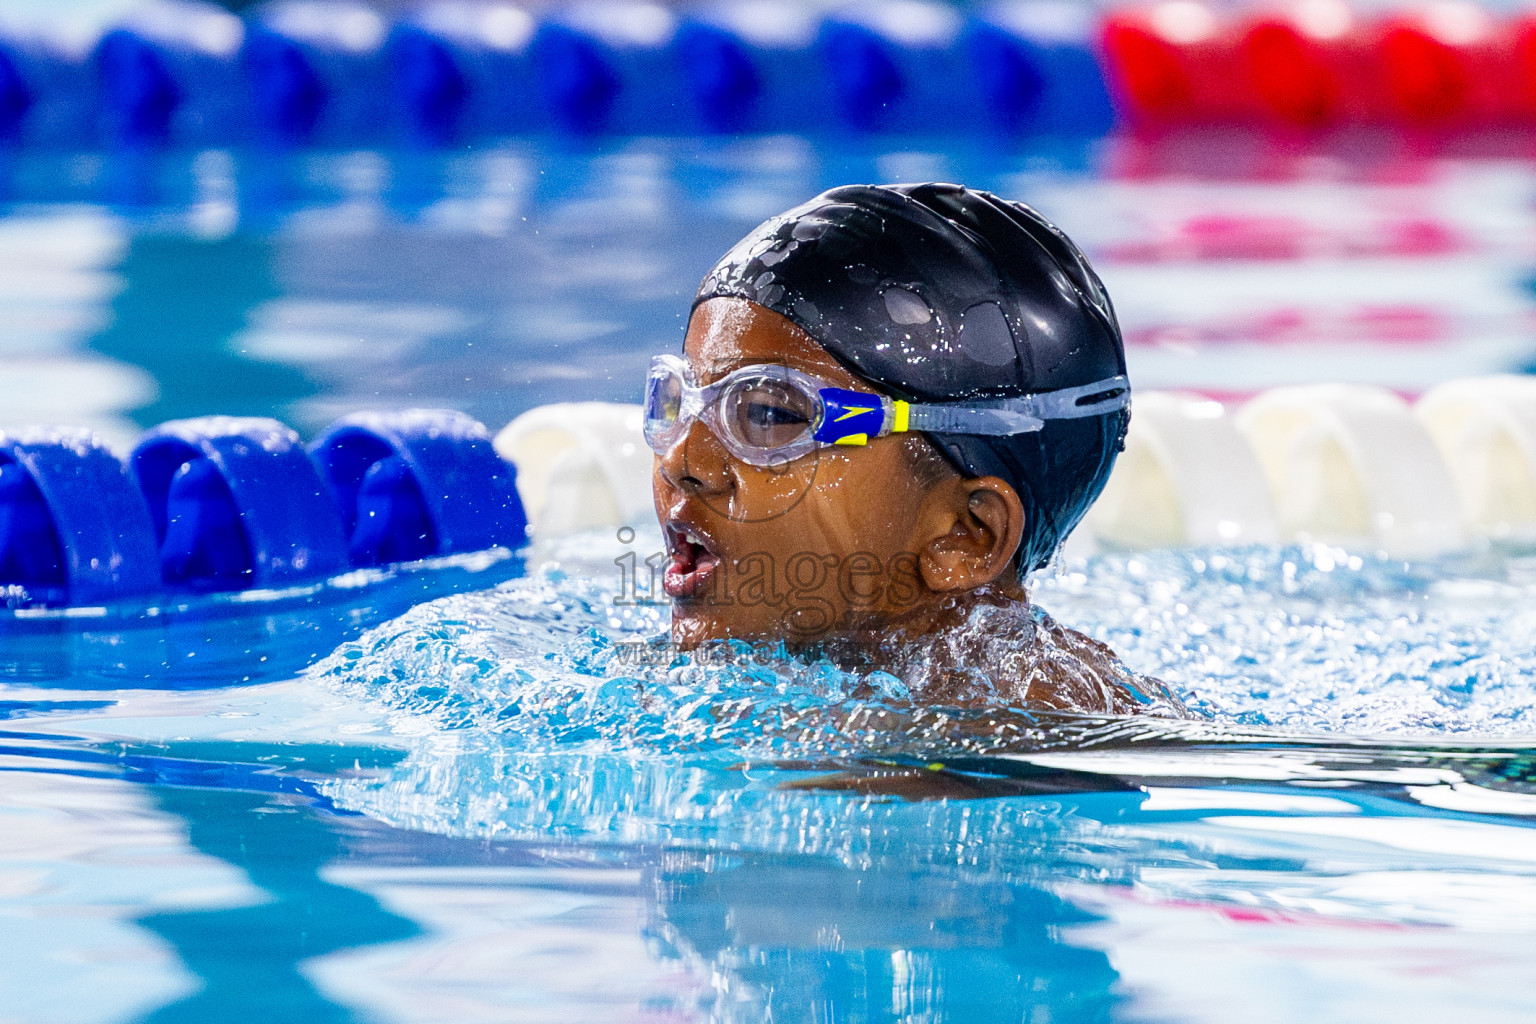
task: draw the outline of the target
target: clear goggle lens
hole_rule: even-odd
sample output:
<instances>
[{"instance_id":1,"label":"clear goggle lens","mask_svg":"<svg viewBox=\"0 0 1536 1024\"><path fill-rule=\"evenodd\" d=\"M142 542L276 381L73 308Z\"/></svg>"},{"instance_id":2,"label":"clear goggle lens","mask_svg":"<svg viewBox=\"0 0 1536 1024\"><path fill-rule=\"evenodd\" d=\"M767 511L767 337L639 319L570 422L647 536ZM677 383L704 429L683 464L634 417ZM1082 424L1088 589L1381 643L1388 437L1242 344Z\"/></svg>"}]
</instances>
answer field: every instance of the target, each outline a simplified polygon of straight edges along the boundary
<instances>
[{"instance_id":1,"label":"clear goggle lens","mask_svg":"<svg viewBox=\"0 0 1536 1024\"><path fill-rule=\"evenodd\" d=\"M734 382L723 390L717 405L723 430L747 447L770 451L782 449L810 435L819 414L819 401L815 394L808 395L788 381L769 378L750 378Z\"/></svg>"},{"instance_id":2,"label":"clear goggle lens","mask_svg":"<svg viewBox=\"0 0 1536 1024\"><path fill-rule=\"evenodd\" d=\"M653 367L648 379L644 408L644 433L649 444L656 449L659 443L665 449L676 439L672 436L680 431L686 382L682 374L671 368Z\"/></svg>"},{"instance_id":3,"label":"clear goggle lens","mask_svg":"<svg viewBox=\"0 0 1536 1024\"><path fill-rule=\"evenodd\" d=\"M655 361L648 379L644 411L644 430L648 445L661 454L680 441L693 420L700 417L732 454L751 465L768 466L795 458L816 447L812 436L822 411L817 382L790 368L774 366L746 367L702 389L694 386L687 380L685 364L673 358L663 357Z\"/></svg>"}]
</instances>

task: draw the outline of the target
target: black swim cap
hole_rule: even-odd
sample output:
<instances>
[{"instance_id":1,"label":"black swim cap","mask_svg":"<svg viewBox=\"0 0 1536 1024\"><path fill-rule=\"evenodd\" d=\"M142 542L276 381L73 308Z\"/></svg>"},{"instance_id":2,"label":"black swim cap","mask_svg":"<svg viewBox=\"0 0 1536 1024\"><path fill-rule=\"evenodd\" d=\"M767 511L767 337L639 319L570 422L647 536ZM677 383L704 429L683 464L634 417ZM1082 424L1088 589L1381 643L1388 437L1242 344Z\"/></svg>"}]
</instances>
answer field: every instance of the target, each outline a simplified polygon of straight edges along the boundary
<instances>
[{"instance_id":1,"label":"black swim cap","mask_svg":"<svg viewBox=\"0 0 1536 1024\"><path fill-rule=\"evenodd\" d=\"M1027 205L954 184L932 184L838 187L759 226L727 253L703 280L693 305L725 295L753 301L793 321L857 376L908 402L1015 396L1084 385L1125 373L1124 348L1116 317L1101 283L1075 244ZM1026 511L1026 531L1020 547L1020 572L1044 566L1104 487L1129 422L1129 407L1094 417L1048 420L1041 431L1001 437L933 433L928 436L966 476L998 476L1015 488Z\"/></svg>"}]
</instances>

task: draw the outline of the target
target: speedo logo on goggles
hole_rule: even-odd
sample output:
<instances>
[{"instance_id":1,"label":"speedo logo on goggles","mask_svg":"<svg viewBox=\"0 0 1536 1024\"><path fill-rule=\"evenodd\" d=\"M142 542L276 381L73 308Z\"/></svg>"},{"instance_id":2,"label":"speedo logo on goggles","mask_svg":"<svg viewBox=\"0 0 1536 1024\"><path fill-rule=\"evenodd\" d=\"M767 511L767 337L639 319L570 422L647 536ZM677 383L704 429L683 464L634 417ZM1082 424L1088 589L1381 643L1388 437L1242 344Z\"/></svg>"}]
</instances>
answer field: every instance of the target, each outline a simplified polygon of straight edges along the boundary
<instances>
[{"instance_id":1,"label":"speedo logo on goggles","mask_svg":"<svg viewBox=\"0 0 1536 1024\"><path fill-rule=\"evenodd\" d=\"M1124 408L1130 399L1128 378L1118 375L1082 386L1009 398L947 403L911 403L872 393L839 388L794 368L770 363L743 367L704 387L695 385L685 359L671 355L654 356L647 381L644 409L644 432L648 445L660 455L671 449L700 418L733 456L751 465L767 466L790 461L822 445L865 445L870 438L911 431L1005 436L1041 430L1047 420L1096 416Z\"/></svg>"}]
</instances>

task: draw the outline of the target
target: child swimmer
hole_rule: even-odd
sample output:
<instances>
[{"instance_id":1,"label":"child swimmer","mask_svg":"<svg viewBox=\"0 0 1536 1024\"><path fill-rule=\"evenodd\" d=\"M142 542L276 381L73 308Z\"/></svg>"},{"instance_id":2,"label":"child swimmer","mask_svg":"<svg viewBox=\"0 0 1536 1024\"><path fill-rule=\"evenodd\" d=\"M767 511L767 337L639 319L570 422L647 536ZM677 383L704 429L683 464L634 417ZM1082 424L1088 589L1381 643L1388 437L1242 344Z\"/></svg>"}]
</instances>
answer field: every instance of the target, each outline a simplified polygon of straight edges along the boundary
<instances>
[{"instance_id":1,"label":"child swimmer","mask_svg":"<svg viewBox=\"0 0 1536 1024\"><path fill-rule=\"evenodd\" d=\"M644 432L656 455L652 491L670 555L662 585L672 601L672 639L685 649L732 638L814 647L845 667L891 672L924 704L1025 706L1084 712L1185 714L1163 685L1131 674L1107 648L1058 624L1028 602L1024 577L1046 564L1104 486L1129 422L1129 391L1119 326L1102 285L1075 244L1031 208L955 184L838 187L763 224L739 242L706 276L694 300L682 357L658 356L647 380Z\"/></svg>"}]
</instances>

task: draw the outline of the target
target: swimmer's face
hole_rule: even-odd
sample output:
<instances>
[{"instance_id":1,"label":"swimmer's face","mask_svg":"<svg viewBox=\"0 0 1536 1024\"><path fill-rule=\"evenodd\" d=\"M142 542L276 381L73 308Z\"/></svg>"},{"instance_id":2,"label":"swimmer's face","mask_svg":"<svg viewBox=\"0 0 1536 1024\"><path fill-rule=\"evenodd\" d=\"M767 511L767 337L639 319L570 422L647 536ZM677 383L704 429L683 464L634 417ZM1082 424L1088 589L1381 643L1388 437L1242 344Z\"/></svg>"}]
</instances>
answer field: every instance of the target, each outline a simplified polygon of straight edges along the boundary
<instances>
[{"instance_id":1,"label":"swimmer's face","mask_svg":"<svg viewBox=\"0 0 1536 1024\"><path fill-rule=\"evenodd\" d=\"M996 478L965 479L919 434L874 438L866 446L823 447L790 462L763 468L734 458L701 420L675 445L655 462L652 491L670 555L662 583L673 604L673 639L685 646L723 638L813 640L832 634L918 622L946 598L1009 577L1023 527L1023 510L1013 490ZM733 298L716 298L699 305L691 320L683 348L697 384L708 384L745 365L787 365L842 389L871 390L789 320L756 304Z\"/></svg>"}]
</instances>

